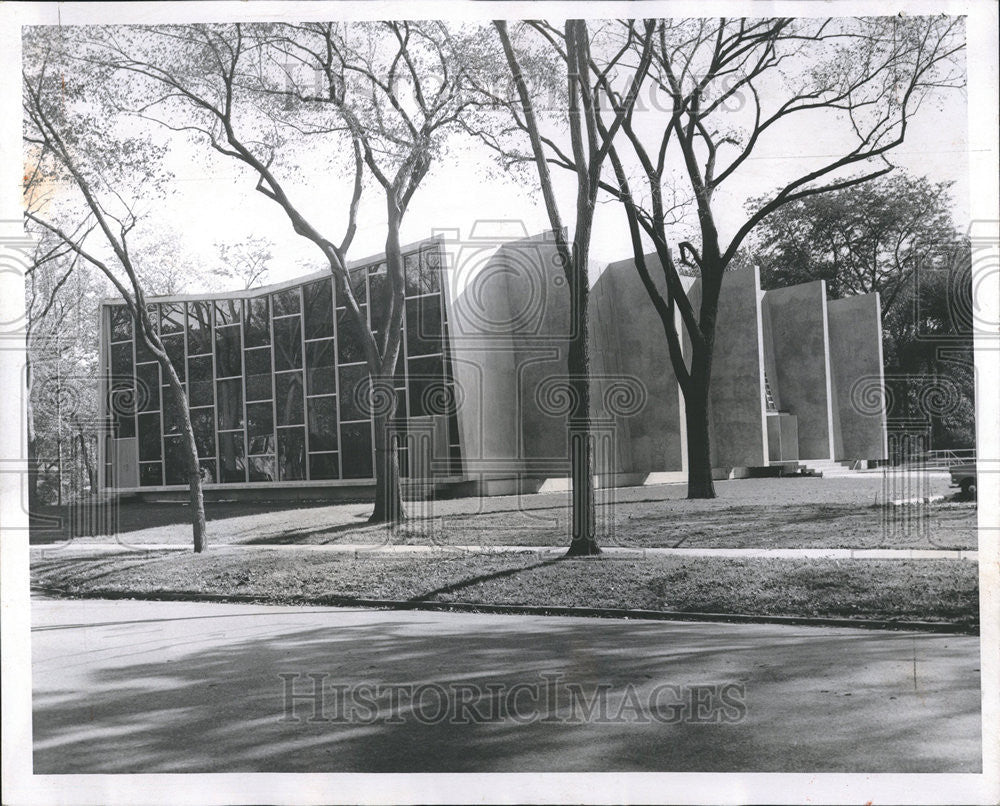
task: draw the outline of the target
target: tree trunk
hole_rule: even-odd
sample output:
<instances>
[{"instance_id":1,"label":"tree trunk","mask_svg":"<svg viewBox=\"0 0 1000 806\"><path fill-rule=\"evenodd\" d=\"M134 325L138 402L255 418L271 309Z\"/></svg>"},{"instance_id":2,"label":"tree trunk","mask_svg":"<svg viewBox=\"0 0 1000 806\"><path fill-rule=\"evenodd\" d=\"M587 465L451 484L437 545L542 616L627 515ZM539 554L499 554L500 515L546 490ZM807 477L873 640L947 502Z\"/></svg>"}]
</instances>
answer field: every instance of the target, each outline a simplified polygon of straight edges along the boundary
<instances>
[{"instance_id":1,"label":"tree trunk","mask_svg":"<svg viewBox=\"0 0 1000 806\"><path fill-rule=\"evenodd\" d=\"M185 461L188 481L192 523L194 553L202 553L207 547L206 522L201 476L197 448L190 416L189 403L182 384L170 361L164 356L160 363L181 414L181 422L185 452Z\"/></svg>"},{"instance_id":2,"label":"tree trunk","mask_svg":"<svg viewBox=\"0 0 1000 806\"><path fill-rule=\"evenodd\" d=\"M96 469L91 452L88 448L87 439L84 430L78 423L77 425L78 439L81 455L83 459L87 475L89 487L92 496L97 490L97 474Z\"/></svg>"},{"instance_id":3,"label":"tree trunk","mask_svg":"<svg viewBox=\"0 0 1000 806\"><path fill-rule=\"evenodd\" d=\"M586 250L575 250L574 279L569 284L571 296L571 322L572 334L567 357L567 366L572 394L573 408L569 416L569 423L572 499L572 537L567 556L593 556L601 553L596 537L596 519L593 471L593 443L591 437L590 394L590 376L588 338L589 289L586 271ZM589 237L589 232L585 232L584 237Z\"/></svg>"},{"instance_id":4,"label":"tree trunk","mask_svg":"<svg viewBox=\"0 0 1000 806\"><path fill-rule=\"evenodd\" d=\"M713 479L709 429L709 410L707 388L692 389L692 393L685 399L685 416L687 431L688 483L688 499L710 499L716 497Z\"/></svg>"},{"instance_id":5,"label":"tree trunk","mask_svg":"<svg viewBox=\"0 0 1000 806\"><path fill-rule=\"evenodd\" d=\"M373 512L368 522L374 524L380 523L395 524L405 520L405 514L401 496L398 451L398 437L390 428L396 409L395 395L392 394L390 410L384 413L376 408L377 402L373 401L373 408L377 409L374 417L375 441L375 499ZM373 382L373 390L380 389L379 385Z\"/></svg>"}]
</instances>

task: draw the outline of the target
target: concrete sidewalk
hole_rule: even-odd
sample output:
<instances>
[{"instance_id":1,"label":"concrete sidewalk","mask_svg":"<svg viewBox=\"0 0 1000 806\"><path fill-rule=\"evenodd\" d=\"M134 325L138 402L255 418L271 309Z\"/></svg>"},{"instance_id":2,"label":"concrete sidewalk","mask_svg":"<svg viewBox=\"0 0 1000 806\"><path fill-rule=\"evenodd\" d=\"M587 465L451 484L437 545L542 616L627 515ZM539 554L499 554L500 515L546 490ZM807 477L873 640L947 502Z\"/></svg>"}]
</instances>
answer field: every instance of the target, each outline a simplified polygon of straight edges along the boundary
<instances>
[{"instance_id":1,"label":"concrete sidewalk","mask_svg":"<svg viewBox=\"0 0 1000 806\"><path fill-rule=\"evenodd\" d=\"M742 548L639 548L610 546L601 548L607 557L628 559L689 556L778 559L812 559L959 560L978 561L978 550L878 549L840 549L788 548L776 549ZM304 551L365 556L376 554L395 555L413 555L469 553L482 554L527 553L555 557L566 553L566 547L485 545L337 544L224 544L210 547L211 552L232 551ZM67 553L96 553L142 551L191 551L191 546L172 543L133 543L70 541L64 544L31 547L45 558Z\"/></svg>"},{"instance_id":2,"label":"concrete sidewalk","mask_svg":"<svg viewBox=\"0 0 1000 806\"><path fill-rule=\"evenodd\" d=\"M329 608L34 598L32 605L34 774L66 773L554 771L977 772L981 769L979 643L977 637L793 626L644 622Z\"/></svg>"}]
</instances>

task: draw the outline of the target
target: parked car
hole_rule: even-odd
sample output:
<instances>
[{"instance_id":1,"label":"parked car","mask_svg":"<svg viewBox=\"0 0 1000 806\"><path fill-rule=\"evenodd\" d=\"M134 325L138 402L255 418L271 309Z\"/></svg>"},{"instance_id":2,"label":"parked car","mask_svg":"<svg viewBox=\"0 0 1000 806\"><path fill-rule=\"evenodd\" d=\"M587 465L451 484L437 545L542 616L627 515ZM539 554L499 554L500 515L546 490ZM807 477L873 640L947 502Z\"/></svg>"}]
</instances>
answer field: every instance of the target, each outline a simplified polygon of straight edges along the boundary
<instances>
[{"instance_id":1,"label":"parked car","mask_svg":"<svg viewBox=\"0 0 1000 806\"><path fill-rule=\"evenodd\" d=\"M958 486L964 495L971 498L976 497L977 476L976 465L974 461L952 465L949 469L953 486Z\"/></svg>"}]
</instances>

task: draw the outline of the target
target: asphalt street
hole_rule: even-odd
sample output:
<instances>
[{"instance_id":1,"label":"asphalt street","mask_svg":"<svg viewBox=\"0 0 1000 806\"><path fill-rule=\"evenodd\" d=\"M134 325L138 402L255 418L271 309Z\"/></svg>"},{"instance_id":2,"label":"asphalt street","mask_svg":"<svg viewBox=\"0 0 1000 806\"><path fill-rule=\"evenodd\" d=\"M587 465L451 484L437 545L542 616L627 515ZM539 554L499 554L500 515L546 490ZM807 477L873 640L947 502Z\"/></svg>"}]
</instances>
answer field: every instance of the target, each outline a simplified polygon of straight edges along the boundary
<instances>
[{"instance_id":1,"label":"asphalt street","mask_svg":"<svg viewBox=\"0 0 1000 806\"><path fill-rule=\"evenodd\" d=\"M137 601L64 600L36 597L32 604L34 773L544 771L980 772L979 639L972 636L770 625L665 622Z\"/></svg>"}]
</instances>

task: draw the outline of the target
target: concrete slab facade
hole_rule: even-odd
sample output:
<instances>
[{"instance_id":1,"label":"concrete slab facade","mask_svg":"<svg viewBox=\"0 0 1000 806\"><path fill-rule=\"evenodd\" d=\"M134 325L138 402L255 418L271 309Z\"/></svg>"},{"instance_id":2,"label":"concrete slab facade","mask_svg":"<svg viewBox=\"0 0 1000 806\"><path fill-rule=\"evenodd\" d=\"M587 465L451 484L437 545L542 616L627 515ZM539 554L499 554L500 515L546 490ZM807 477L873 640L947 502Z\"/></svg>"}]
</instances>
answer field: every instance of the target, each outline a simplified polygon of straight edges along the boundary
<instances>
[{"instance_id":1,"label":"concrete slab facade","mask_svg":"<svg viewBox=\"0 0 1000 806\"><path fill-rule=\"evenodd\" d=\"M882 344L880 295L871 293L828 302L828 314L830 341L830 363L832 371L835 406L839 421L839 436L836 459L845 460L860 458L883 457L887 455L887 437L885 422L884 374L880 352L871 350L871 344Z\"/></svg>"},{"instance_id":2,"label":"concrete slab facade","mask_svg":"<svg viewBox=\"0 0 1000 806\"><path fill-rule=\"evenodd\" d=\"M831 375L829 365L829 341L825 282L821 280L789 287L766 291L763 295L763 314L769 321L769 343L765 344L765 353L770 349L776 376L767 378L777 408L795 415L798 420L799 459L834 459L834 431Z\"/></svg>"}]
</instances>

